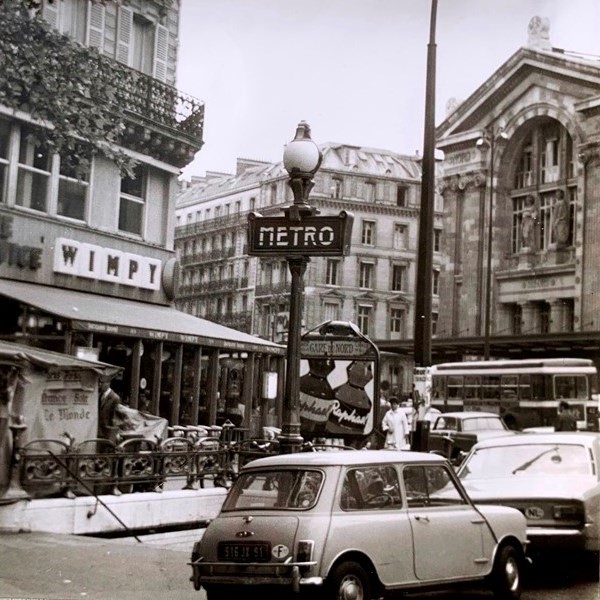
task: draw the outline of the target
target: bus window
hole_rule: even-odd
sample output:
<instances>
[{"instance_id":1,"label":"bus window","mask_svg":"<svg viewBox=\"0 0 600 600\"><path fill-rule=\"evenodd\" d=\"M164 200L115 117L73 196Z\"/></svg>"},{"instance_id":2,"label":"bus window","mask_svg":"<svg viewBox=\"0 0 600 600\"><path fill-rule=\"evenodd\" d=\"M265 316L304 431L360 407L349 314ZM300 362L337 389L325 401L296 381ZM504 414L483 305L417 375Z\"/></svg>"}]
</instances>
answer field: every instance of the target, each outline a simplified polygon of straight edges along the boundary
<instances>
[{"instance_id":1,"label":"bus window","mask_svg":"<svg viewBox=\"0 0 600 600\"><path fill-rule=\"evenodd\" d=\"M500 398L500 376L486 376L482 378L482 395L483 399L490 400L488 399L497 400Z\"/></svg>"},{"instance_id":2,"label":"bus window","mask_svg":"<svg viewBox=\"0 0 600 600\"><path fill-rule=\"evenodd\" d=\"M447 383L447 395L448 399L463 399L463 376L448 376Z\"/></svg>"},{"instance_id":3,"label":"bus window","mask_svg":"<svg viewBox=\"0 0 600 600\"><path fill-rule=\"evenodd\" d=\"M529 374L521 374L519 377L519 399L527 401L531 399L531 383Z\"/></svg>"},{"instance_id":4,"label":"bus window","mask_svg":"<svg viewBox=\"0 0 600 600\"><path fill-rule=\"evenodd\" d=\"M444 385L446 377L442 376L432 376L432 396L434 400L443 400L446 396L445 389Z\"/></svg>"},{"instance_id":5,"label":"bus window","mask_svg":"<svg viewBox=\"0 0 600 600\"><path fill-rule=\"evenodd\" d=\"M501 396L502 400L517 400L518 396L518 377L515 375L502 375L501 378Z\"/></svg>"},{"instance_id":6,"label":"bus window","mask_svg":"<svg viewBox=\"0 0 600 600\"><path fill-rule=\"evenodd\" d=\"M464 399L481 399L481 378L478 376L468 376L470 375L464 377Z\"/></svg>"},{"instance_id":7,"label":"bus window","mask_svg":"<svg viewBox=\"0 0 600 600\"><path fill-rule=\"evenodd\" d=\"M587 379L583 376L561 376L563 375L554 377L555 395L555 399L587 399Z\"/></svg>"},{"instance_id":8,"label":"bus window","mask_svg":"<svg viewBox=\"0 0 600 600\"><path fill-rule=\"evenodd\" d=\"M531 374L531 396L532 400L549 400L553 398L549 395L546 397L544 382L544 375L540 374ZM553 393L549 389L549 394Z\"/></svg>"}]
</instances>

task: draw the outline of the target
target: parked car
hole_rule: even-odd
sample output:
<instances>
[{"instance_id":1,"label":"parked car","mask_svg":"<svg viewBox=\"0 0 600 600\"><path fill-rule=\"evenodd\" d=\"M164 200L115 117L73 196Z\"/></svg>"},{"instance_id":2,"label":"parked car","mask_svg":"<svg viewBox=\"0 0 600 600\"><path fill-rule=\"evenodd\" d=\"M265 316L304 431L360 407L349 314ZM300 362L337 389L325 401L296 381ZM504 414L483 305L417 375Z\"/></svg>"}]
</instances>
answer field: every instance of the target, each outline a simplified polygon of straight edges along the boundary
<instances>
[{"instance_id":1,"label":"parked car","mask_svg":"<svg viewBox=\"0 0 600 600\"><path fill-rule=\"evenodd\" d=\"M470 496L478 503L502 504L519 509L527 517L527 533L533 552L558 550L562 553L578 550L600 552L600 434L591 432L553 432L549 433L523 433L512 436L486 440L474 446L463 462L457 474Z\"/></svg>"},{"instance_id":2,"label":"parked car","mask_svg":"<svg viewBox=\"0 0 600 600\"><path fill-rule=\"evenodd\" d=\"M389 451L358 450L280 455L255 460L245 466L230 490L219 514L208 526L201 540L194 545L191 559L193 587L205 589L209 600L218 600L265 593L281 598L317 596L333 600L368 600L393 590L420 590L434 586L443 587L459 583L484 582L492 588L499 599L515 599L520 597L522 568L525 558L526 531L525 518L518 510L497 506L478 507L472 503L446 459L428 453Z\"/></svg>"},{"instance_id":3,"label":"parked car","mask_svg":"<svg viewBox=\"0 0 600 600\"><path fill-rule=\"evenodd\" d=\"M438 415L430 428L428 442L428 450L444 456L456 465L461 461L474 444L482 440L494 437L513 434L498 414L489 412L463 411L461 412L449 412Z\"/></svg>"}]
</instances>

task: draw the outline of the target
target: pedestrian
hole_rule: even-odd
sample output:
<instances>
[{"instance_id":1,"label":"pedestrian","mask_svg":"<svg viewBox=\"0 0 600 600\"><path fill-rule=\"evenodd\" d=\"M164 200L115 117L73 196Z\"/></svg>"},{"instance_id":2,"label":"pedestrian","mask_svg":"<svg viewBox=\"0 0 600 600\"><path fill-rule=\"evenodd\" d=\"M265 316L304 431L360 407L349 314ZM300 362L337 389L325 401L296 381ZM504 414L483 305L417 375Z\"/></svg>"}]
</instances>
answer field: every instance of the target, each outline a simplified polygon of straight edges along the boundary
<instances>
[{"instance_id":1,"label":"pedestrian","mask_svg":"<svg viewBox=\"0 0 600 600\"><path fill-rule=\"evenodd\" d=\"M577 431L577 420L567 401L563 400L559 402L558 409L558 414L555 426L556 431Z\"/></svg>"},{"instance_id":2,"label":"pedestrian","mask_svg":"<svg viewBox=\"0 0 600 600\"><path fill-rule=\"evenodd\" d=\"M409 430L409 426L405 412L400 408L398 398L394 396L389 398L390 408L383 417L382 424L382 430L386 433L385 448L401 450L409 448L408 440Z\"/></svg>"},{"instance_id":3,"label":"pedestrian","mask_svg":"<svg viewBox=\"0 0 600 600\"><path fill-rule=\"evenodd\" d=\"M118 413L121 406L121 400L119 396L110 386L112 379L110 376L102 375L99 381L99 395L98 418L98 437L107 439L115 443L118 441L117 437L119 429L115 417Z\"/></svg>"}]
</instances>

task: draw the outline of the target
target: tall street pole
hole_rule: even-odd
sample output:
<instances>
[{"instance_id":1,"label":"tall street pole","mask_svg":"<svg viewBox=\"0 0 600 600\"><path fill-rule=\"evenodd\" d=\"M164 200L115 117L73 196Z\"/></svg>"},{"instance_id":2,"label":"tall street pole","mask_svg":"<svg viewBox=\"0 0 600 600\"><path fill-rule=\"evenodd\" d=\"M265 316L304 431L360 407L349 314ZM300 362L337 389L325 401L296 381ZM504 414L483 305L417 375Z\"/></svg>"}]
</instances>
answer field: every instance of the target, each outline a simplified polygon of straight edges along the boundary
<instances>
[{"instance_id":1,"label":"tall street pole","mask_svg":"<svg viewBox=\"0 0 600 600\"><path fill-rule=\"evenodd\" d=\"M435 179L435 87L436 53L435 35L437 8L437 0L432 0L429 45L428 43L424 140L422 167L421 202L420 210L416 286L414 332L414 358L416 366L426 367L431 365L431 346L432 324L431 320L432 304L433 248L433 226Z\"/></svg>"}]
</instances>

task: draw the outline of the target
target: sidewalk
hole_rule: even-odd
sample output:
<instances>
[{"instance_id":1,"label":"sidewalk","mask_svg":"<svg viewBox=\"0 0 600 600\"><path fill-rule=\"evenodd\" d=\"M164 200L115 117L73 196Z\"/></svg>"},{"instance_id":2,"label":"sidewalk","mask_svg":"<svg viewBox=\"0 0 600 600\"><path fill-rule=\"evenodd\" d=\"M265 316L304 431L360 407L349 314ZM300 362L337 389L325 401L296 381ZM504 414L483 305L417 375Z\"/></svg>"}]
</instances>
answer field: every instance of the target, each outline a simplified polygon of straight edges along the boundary
<instances>
[{"instance_id":1,"label":"sidewalk","mask_svg":"<svg viewBox=\"0 0 600 600\"><path fill-rule=\"evenodd\" d=\"M96 600L206 600L205 592L195 592L189 579L192 569L187 565L191 552L191 544L189 550L171 549L148 543L139 543L131 539L110 540L52 533L0 533L0 599L17 599L73 600L77 599Z\"/></svg>"}]
</instances>

